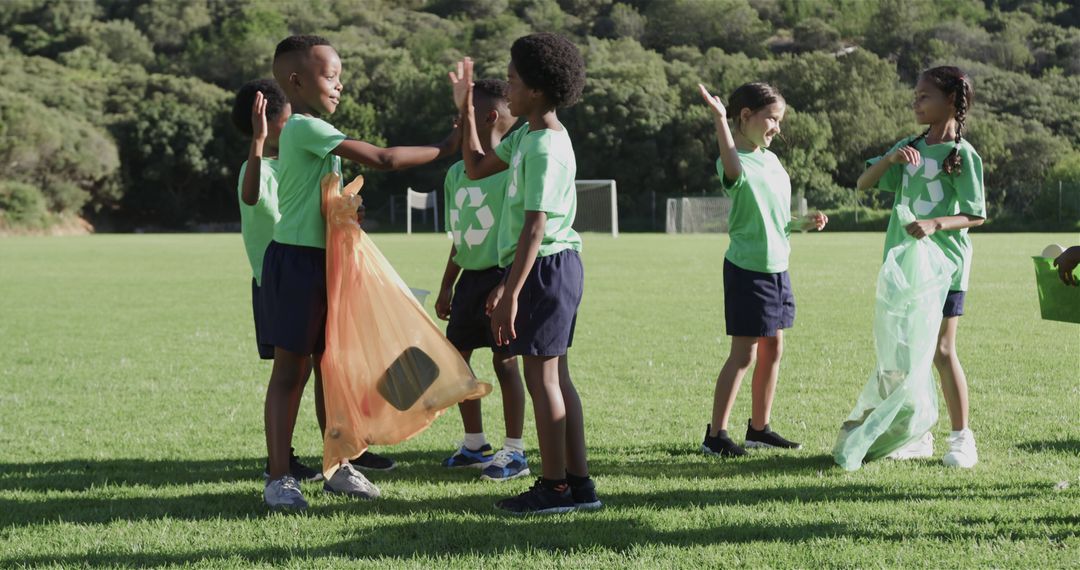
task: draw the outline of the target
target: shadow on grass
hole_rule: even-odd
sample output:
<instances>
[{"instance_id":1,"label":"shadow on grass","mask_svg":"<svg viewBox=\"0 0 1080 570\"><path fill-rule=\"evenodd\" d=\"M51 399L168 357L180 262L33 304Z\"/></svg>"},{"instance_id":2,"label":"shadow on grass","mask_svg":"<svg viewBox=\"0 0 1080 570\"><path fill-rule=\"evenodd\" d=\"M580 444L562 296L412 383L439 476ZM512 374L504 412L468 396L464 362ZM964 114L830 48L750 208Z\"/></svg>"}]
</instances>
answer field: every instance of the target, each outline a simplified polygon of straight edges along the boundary
<instances>
[{"instance_id":1,"label":"shadow on grass","mask_svg":"<svg viewBox=\"0 0 1080 570\"><path fill-rule=\"evenodd\" d=\"M1023 451L1031 453L1044 453L1048 452L1057 453L1062 453L1075 456L1080 456L1080 439L1064 439L1060 440L1030 441L1019 444L1015 447Z\"/></svg>"},{"instance_id":2,"label":"shadow on grass","mask_svg":"<svg viewBox=\"0 0 1080 570\"><path fill-rule=\"evenodd\" d=\"M290 561L311 564L315 559L326 558L361 560L407 560L422 556L442 559L460 555L495 555L518 552L542 551L561 553L608 551L628 552L643 545L690 547L708 546L720 543L751 544L755 543L810 544L828 540L881 541L893 544L918 539L950 542L993 539L1061 542L1076 536L1076 517L1021 519L1011 528L978 532L963 526L985 525L997 519L968 517L948 522L950 529L901 534L890 528L834 522L799 523L787 522L739 523L697 528L662 528L638 518L617 517L596 513L563 517L538 517L516 518L493 515L466 521L440 516L437 512L420 522L398 522L345 532L338 542L311 546L199 549L165 553L143 552L98 551L82 554L42 555L0 560L0 565L107 567L131 568L225 561L230 564L242 563L275 565Z\"/></svg>"}]
</instances>

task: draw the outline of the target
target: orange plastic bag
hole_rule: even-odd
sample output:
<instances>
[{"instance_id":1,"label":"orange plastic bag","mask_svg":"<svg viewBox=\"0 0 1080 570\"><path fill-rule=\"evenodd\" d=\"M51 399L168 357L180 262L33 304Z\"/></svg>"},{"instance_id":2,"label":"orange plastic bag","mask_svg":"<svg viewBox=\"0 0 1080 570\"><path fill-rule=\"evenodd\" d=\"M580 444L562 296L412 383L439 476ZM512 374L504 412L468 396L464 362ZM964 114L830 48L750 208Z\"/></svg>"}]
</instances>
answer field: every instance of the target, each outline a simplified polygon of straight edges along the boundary
<instances>
[{"instance_id":1,"label":"orange plastic bag","mask_svg":"<svg viewBox=\"0 0 1080 570\"><path fill-rule=\"evenodd\" d=\"M322 180L323 212L326 219L327 307L326 347L321 362L327 425L324 440L323 474L329 479L343 460L357 458L372 444L396 444L420 433L447 408L465 400L483 397L491 391L491 384L478 382L471 370L356 221L363 178L359 177L342 190L338 174L330 173Z\"/></svg>"}]
</instances>

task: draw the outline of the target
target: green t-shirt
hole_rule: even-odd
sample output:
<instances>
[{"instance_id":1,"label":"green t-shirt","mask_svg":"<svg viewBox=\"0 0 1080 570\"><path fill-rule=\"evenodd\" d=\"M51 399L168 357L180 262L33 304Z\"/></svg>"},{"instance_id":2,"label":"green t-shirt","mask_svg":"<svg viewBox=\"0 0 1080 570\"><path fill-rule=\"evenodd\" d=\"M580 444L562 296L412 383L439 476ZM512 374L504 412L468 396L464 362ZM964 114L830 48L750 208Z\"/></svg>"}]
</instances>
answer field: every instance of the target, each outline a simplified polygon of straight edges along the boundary
<instances>
[{"instance_id":1,"label":"green t-shirt","mask_svg":"<svg viewBox=\"0 0 1080 570\"><path fill-rule=\"evenodd\" d=\"M717 169L725 190L732 200L728 226L730 244L725 256L731 263L745 270L767 273L779 273L787 270L790 251L789 239L791 219L791 187L790 178L775 154L762 147L755 151L738 151L742 172L738 179L731 183L726 178L721 160L717 159Z\"/></svg>"},{"instance_id":2,"label":"green t-shirt","mask_svg":"<svg viewBox=\"0 0 1080 570\"><path fill-rule=\"evenodd\" d=\"M509 165L509 179L498 236L499 265L506 268L512 264L524 222L526 211L542 211L548 215L538 257L545 257L569 249L581 251L582 244L580 236L572 227L576 213L577 202L575 182L576 160L571 141L566 129L559 131L544 129L531 132L527 123L501 142L495 150L498 157Z\"/></svg>"},{"instance_id":3,"label":"green t-shirt","mask_svg":"<svg viewBox=\"0 0 1080 570\"><path fill-rule=\"evenodd\" d=\"M324 175L331 172L341 173L341 162L339 157L330 153L347 137L324 120L301 114L292 114L281 132L279 142L279 183L278 202L280 218L274 229L273 238L278 243L312 247L325 248L325 222L321 212L322 191L320 184Z\"/></svg>"},{"instance_id":4,"label":"green t-shirt","mask_svg":"<svg viewBox=\"0 0 1080 570\"><path fill-rule=\"evenodd\" d=\"M498 233L507 187L508 173L504 171L480 180L472 180L466 176L464 161L458 161L448 171L444 181L445 199L445 227L452 233L456 254L453 260L461 269L472 270L488 269L499 265Z\"/></svg>"},{"instance_id":5,"label":"green t-shirt","mask_svg":"<svg viewBox=\"0 0 1080 570\"><path fill-rule=\"evenodd\" d=\"M258 202L251 207L242 201L243 181L247 166L247 160L241 166L237 190L241 217L241 233L253 276L257 284L261 285L262 263L265 251L273 237L274 227L280 217L278 210L278 187L277 160L266 158L261 160Z\"/></svg>"},{"instance_id":6,"label":"green t-shirt","mask_svg":"<svg viewBox=\"0 0 1080 570\"><path fill-rule=\"evenodd\" d=\"M907 205L919 220L963 214L986 218L982 160L973 147L965 140L961 141L958 152L961 158L961 171L952 175L945 173L941 165L957 143L951 142L929 145L921 139L916 146L922 157L922 165L892 164L878 182L878 189L897 193L886 235L884 253L903 242L908 236L904 226L898 219L895 206ZM972 247L967 229L937 231L929 238L942 248L946 256L958 266L949 289L964 292L968 289L972 252ZM910 142L915 137L909 137L897 143L885 155L868 160L868 165L872 165Z\"/></svg>"}]
</instances>

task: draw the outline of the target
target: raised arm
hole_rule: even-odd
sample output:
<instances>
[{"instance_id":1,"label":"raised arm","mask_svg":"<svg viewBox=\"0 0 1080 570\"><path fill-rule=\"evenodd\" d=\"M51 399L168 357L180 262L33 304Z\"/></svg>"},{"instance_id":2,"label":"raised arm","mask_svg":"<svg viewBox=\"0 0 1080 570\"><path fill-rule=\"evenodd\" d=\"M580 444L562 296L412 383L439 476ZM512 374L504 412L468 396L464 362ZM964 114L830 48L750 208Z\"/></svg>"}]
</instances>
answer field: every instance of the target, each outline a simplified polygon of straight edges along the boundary
<instances>
[{"instance_id":1,"label":"raised arm","mask_svg":"<svg viewBox=\"0 0 1080 570\"><path fill-rule=\"evenodd\" d=\"M879 160L866 169L862 175L857 179L857 188L861 191L874 187L891 166L895 164L911 164L916 166L921 163L921 155L918 150L908 145L904 145L894 152Z\"/></svg>"},{"instance_id":2,"label":"raised arm","mask_svg":"<svg viewBox=\"0 0 1080 570\"><path fill-rule=\"evenodd\" d=\"M507 169L508 165L493 152L485 153L482 148L477 131L475 113L473 102L473 61L467 57L457 64L457 71L448 73L452 85L455 103L458 107L461 118L462 137L461 148L467 176L473 180L482 179Z\"/></svg>"},{"instance_id":3,"label":"raised arm","mask_svg":"<svg viewBox=\"0 0 1080 570\"><path fill-rule=\"evenodd\" d=\"M699 83L699 91L713 113L718 144L725 177L728 181L735 181L742 175L742 168L732 134L728 125L725 106L719 97L711 95L705 86Z\"/></svg>"},{"instance_id":4,"label":"raised arm","mask_svg":"<svg viewBox=\"0 0 1080 570\"><path fill-rule=\"evenodd\" d=\"M256 205L259 199L261 176L261 166L268 129L265 113L266 105L265 97L261 91L257 91L252 107L252 137L247 164L242 182L241 197L242 203L252 206Z\"/></svg>"}]
</instances>

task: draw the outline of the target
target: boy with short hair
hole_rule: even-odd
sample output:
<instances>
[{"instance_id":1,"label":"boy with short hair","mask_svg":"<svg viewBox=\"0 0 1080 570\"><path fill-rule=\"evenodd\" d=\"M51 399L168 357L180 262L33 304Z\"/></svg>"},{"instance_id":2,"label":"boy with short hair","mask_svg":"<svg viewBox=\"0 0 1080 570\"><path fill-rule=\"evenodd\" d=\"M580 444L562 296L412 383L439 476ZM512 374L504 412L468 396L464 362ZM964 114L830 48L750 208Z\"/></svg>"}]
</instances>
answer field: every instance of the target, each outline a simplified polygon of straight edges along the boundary
<instances>
[{"instance_id":1,"label":"boy with short hair","mask_svg":"<svg viewBox=\"0 0 1080 570\"><path fill-rule=\"evenodd\" d=\"M321 179L330 172L340 174L342 158L379 170L397 170L425 164L457 151L459 135L457 129L441 143L427 146L382 148L347 137L323 119L336 111L341 95L341 60L326 38L306 35L286 37L276 48L273 65L274 76L291 103L293 113L281 131L279 159L279 219L265 255L263 270L263 302L267 322L265 341L275 347L274 366L267 393L265 420L270 467L264 499L271 508L305 509L307 505L296 481L288 472L288 453L293 431L287 415L293 402L298 399L306 354L318 360L325 348L326 302L325 222L321 212ZM379 490L345 460L324 483L324 491L371 499L379 496Z\"/></svg>"},{"instance_id":2,"label":"boy with short hair","mask_svg":"<svg viewBox=\"0 0 1080 570\"><path fill-rule=\"evenodd\" d=\"M577 311L583 291L583 270L580 258L581 238L572 227L576 211L576 160L569 136L557 116L556 109L574 104L581 96L585 78L583 58L575 45L560 35L540 33L519 38L512 46L508 73L510 113L527 118L528 123L513 133L491 153L485 153L479 141L472 101L472 62L467 57L460 66L460 74L451 73L456 102L463 113L463 156L469 178L479 179L510 168L510 179L499 232L500 266L507 268L506 280L493 291L488 301L492 330L498 344L507 346L511 354L522 354L526 383L534 404L543 476L525 493L497 502L496 507L513 514L561 513L602 507L588 473L581 402L569 374L566 353L572 341Z\"/></svg>"},{"instance_id":3,"label":"boy with short hair","mask_svg":"<svg viewBox=\"0 0 1080 570\"><path fill-rule=\"evenodd\" d=\"M492 349L492 363L501 388L506 434L503 448L497 452L493 451L484 434L480 400L467 400L458 405L466 433L464 441L458 451L443 462L444 467L459 468L466 467L482 469L481 479L503 481L530 474L522 440L525 396L515 356L495 344L485 306L489 294L504 278L505 270L499 267L498 234L508 180L506 171L478 180L470 179L465 172L465 162L459 161L450 168L445 179L446 225L454 239L435 306L438 317L448 321L446 336L468 363L475 348ZM488 79L476 82L473 89L479 139L484 153L491 153L518 119L509 112L507 96L508 84L501 80Z\"/></svg>"}]
</instances>

